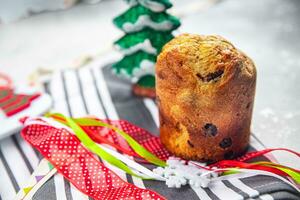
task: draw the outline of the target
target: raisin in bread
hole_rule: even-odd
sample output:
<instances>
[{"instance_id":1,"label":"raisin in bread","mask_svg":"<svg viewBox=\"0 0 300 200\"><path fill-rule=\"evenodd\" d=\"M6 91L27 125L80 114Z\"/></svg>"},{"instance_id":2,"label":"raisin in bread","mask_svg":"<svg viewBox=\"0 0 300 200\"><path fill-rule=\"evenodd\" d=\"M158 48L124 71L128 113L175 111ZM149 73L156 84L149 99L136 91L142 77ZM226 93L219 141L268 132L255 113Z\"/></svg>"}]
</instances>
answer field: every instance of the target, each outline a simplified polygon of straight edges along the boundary
<instances>
[{"instance_id":1,"label":"raisin in bread","mask_svg":"<svg viewBox=\"0 0 300 200\"><path fill-rule=\"evenodd\" d=\"M156 69L156 92L159 109L160 119L160 135L163 145L172 153L183 158L188 159L206 161L215 161L223 159L230 159L243 153L247 148L249 141L251 120L255 93L256 79L256 71L255 66L251 59L242 52L234 47L230 42L219 36L209 36L189 34L183 34L175 38L165 45L157 60Z\"/></svg>"}]
</instances>

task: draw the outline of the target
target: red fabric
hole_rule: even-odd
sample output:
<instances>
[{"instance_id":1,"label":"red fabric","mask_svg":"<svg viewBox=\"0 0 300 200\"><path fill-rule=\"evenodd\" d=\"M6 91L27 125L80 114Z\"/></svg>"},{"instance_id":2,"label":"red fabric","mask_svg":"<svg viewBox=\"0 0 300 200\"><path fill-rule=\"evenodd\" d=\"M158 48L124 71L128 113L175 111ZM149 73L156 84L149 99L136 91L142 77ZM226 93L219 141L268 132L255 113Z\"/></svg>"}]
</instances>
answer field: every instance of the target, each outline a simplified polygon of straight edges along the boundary
<instances>
[{"instance_id":1,"label":"red fabric","mask_svg":"<svg viewBox=\"0 0 300 200\"><path fill-rule=\"evenodd\" d=\"M13 91L11 89L5 88L1 88L0 86L0 91L3 92L7 92L7 95L3 96L0 97L0 103L2 103L6 101L12 97L13 95Z\"/></svg>"},{"instance_id":2,"label":"red fabric","mask_svg":"<svg viewBox=\"0 0 300 200\"><path fill-rule=\"evenodd\" d=\"M7 95L0 97L0 109L2 109L6 115L8 117L13 115L29 107L32 101L39 97L41 95L37 93L37 94L32 95L18 94L14 94L12 89L7 88L0 88L0 91L3 92L7 92Z\"/></svg>"},{"instance_id":3,"label":"red fabric","mask_svg":"<svg viewBox=\"0 0 300 200\"><path fill-rule=\"evenodd\" d=\"M30 103L26 103L26 104L21 105L16 108L8 110L4 110L6 114L7 117L9 117L20 112L25 109L29 107L30 105Z\"/></svg>"},{"instance_id":4,"label":"red fabric","mask_svg":"<svg viewBox=\"0 0 300 200\"><path fill-rule=\"evenodd\" d=\"M45 156L58 170L61 173L81 191L96 199L121 199L127 197L132 197L135 199L143 199L145 193L150 195L145 199L160 199L164 198L154 192L138 188L123 181L116 175L94 158L92 154L81 145L78 139L67 131L48 126L36 125L32 125L22 130L22 136ZM159 139L143 129L123 120L100 120L115 126L127 133L148 150L160 158L165 160L171 156L161 144ZM248 153L236 160L224 160L208 166L204 168L209 170L213 167L221 168L238 168L253 169L271 172L288 178L288 174L283 171L270 166L265 166L258 164L245 163L245 161L258 157L270 152L280 150L287 151L300 157L300 154L291 150L282 148L268 149L260 151ZM97 126L81 126L95 142L109 144L122 152L132 156L139 157L128 145L125 140L116 133L108 128ZM114 187L117 183L119 187ZM131 192L126 191L129 189ZM96 173L93 169L97 171Z\"/></svg>"},{"instance_id":5,"label":"red fabric","mask_svg":"<svg viewBox=\"0 0 300 200\"><path fill-rule=\"evenodd\" d=\"M80 142L77 138L65 129L59 129L51 126L34 124L25 127L21 133L22 137L34 147L50 162L55 166L57 170L77 188L82 192L97 200L104 199L112 200L125 199L133 199L137 200L146 199L164 199L162 196L150 190L139 188L124 181L113 172L96 159Z\"/></svg>"},{"instance_id":6,"label":"red fabric","mask_svg":"<svg viewBox=\"0 0 300 200\"><path fill-rule=\"evenodd\" d=\"M110 124L124 131L149 151L158 157L163 160L167 160L171 155L163 146L160 141L159 137L154 136L147 131L124 120L100 120ZM103 139L104 137L109 143L113 143L112 147L113 146L119 150L132 156L139 157L139 155L134 152L129 146L125 140L112 130L102 127L84 127L84 128L93 140L98 143L105 143Z\"/></svg>"},{"instance_id":7,"label":"red fabric","mask_svg":"<svg viewBox=\"0 0 300 200\"><path fill-rule=\"evenodd\" d=\"M24 105L25 104L29 103L29 98L24 95L13 95L12 97L8 99L4 102L1 104L1 108L4 110L8 108L16 105L21 103L22 101Z\"/></svg>"}]
</instances>

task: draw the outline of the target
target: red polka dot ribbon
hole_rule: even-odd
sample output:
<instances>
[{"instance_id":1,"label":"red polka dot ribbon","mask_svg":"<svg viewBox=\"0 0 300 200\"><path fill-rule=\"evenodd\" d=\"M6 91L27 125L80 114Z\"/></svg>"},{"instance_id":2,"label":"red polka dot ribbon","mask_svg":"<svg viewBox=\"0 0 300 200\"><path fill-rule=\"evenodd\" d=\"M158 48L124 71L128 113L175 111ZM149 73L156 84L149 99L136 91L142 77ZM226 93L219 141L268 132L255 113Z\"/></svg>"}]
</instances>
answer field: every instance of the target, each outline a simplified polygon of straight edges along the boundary
<instances>
[{"instance_id":1,"label":"red polka dot ribbon","mask_svg":"<svg viewBox=\"0 0 300 200\"><path fill-rule=\"evenodd\" d=\"M142 189L135 186L124 181L94 157L80 142L77 137L76 137L66 129L54 127L42 121L36 121L37 123L28 124L21 132L22 137L34 147L50 162L54 165L57 170L77 188L82 192L90 196L95 199L132 199L136 200L143 199L165 199L163 197L153 191L146 189Z\"/></svg>"},{"instance_id":2,"label":"red polka dot ribbon","mask_svg":"<svg viewBox=\"0 0 300 200\"><path fill-rule=\"evenodd\" d=\"M151 133L124 120L100 120L110 124L124 131L141 145L159 158L163 160L167 160L171 155L162 145L159 138L152 135ZM85 126L81 128L83 128L86 132L95 142L108 144L128 155L133 156L137 158L141 157L134 151L130 147L127 142L114 131L110 129L104 127L98 126Z\"/></svg>"},{"instance_id":3,"label":"red polka dot ribbon","mask_svg":"<svg viewBox=\"0 0 300 200\"><path fill-rule=\"evenodd\" d=\"M149 190L140 189L135 186L125 182L98 161L93 156L86 148L81 145L81 141L67 130L63 128L55 128L41 119L35 119L34 122L24 128L22 132L23 137L43 154L57 169L61 173L81 191L97 199L120 199L129 197L132 199L162 199L164 198ZM275 148L248 153L236 160L224 160L205 167L200 167L210 171L216 167L220 170L224 170L230 172L229 168L244 169L252 169L270 172L281 176L291 178L295 183L300 184L300 171L298 170L274 163L268 162L260 162L248 163L244 162L274 151L286 151L300 157L299 153L288 149L280 148ZM148 132L123 120L100 120L103 122L109 124L122 130L151 153L163 160L167 159L171 156L161 144L159 138L154 136ZM116 148L121 152L136 158L142 158L128 144L124 138L111 129L103 126L86 125L78 123L82 128L94 142L107 144ZM137 160L139 162L146 160Z\"/></svg>"}]
</instances>

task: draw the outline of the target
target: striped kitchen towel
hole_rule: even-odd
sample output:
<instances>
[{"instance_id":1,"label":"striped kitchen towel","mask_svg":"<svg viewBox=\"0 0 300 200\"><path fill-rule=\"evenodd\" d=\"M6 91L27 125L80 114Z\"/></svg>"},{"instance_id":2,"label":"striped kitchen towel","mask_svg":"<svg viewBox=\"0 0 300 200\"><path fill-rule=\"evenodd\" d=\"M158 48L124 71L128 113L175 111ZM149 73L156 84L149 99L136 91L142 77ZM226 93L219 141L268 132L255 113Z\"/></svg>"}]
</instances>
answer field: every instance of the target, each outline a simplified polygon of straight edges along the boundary
<instances>
[{"instance_id":1,"label":"striped kitchen towel","mask_svg":"<svg viewBox=\"0 0 300 200\"><path fill-rule=\"evenodd\" d=\"M152 99L134 97L131 92L130 83L115 77L111 72L109 65L104 67L88 67L77 70L70 69L55 73L51 81L44 84L45 91L52 95L54 101L53 110L73 117L79 117L87 115L93 115L103 119L107 118L114 119L124 119L145 129L154 134L158 134L158 111L155 103ZM147 188L155 191L168 199L177 200L188 199L195 200L202 199L207 200L214 199L236 200L241 199L266 199L270 200L289 199L295 200L300 198L298 192L290 186L278 179L273 177L261 175L251 175L247 174L231 176L229 180L224 180L212 185L208 188L193 188L186 186L179 189L170 189L163 182L144 180L126 174L118 169L112 168L120 177L142 188ZM30 175L37 166L41 158L40 154L24 141L18 133L1 141L0 142L0 200L12 200L18 190L23 187ZM46 182L33 196L33 200L87 200L91 198L83 194L73 186L60 174L57 174ZM251 138L251 146L248 150L259 150L264 148L254 135ZM262 157L261 160L268 160L268 157Z\"/></svg>"}]
</instances>

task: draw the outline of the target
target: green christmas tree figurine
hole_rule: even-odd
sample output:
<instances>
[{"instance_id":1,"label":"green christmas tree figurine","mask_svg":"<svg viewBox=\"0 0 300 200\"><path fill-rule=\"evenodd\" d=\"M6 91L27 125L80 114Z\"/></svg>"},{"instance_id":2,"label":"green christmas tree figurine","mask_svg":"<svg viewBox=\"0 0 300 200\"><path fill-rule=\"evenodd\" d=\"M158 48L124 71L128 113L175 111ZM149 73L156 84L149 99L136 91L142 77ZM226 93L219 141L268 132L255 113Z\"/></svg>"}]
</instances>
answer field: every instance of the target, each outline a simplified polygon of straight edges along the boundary
<instances>
[{"instance_id":1,"label":"green christmas tree figurine","mask_svg":"<svg viewBox=\"0 0 300 200\"><path fill-rule=\"evenodd\" d=\"M125 32L125 35L114 43L116 48L125 56L118 62L113 64L113 70L116 74L130 79L134 83L133 90L135 94L142 96L155 97L155 71L154 69L157 55L159 54L164 44L165 44L173 38L172 31L176 29L180 26L180 22L177 18L166 13L166 10L173 6L172 5L169 0L124 0L129 4L130 8L113 20L114 24L120 29Z\"/></svg>"}]
</instances>

